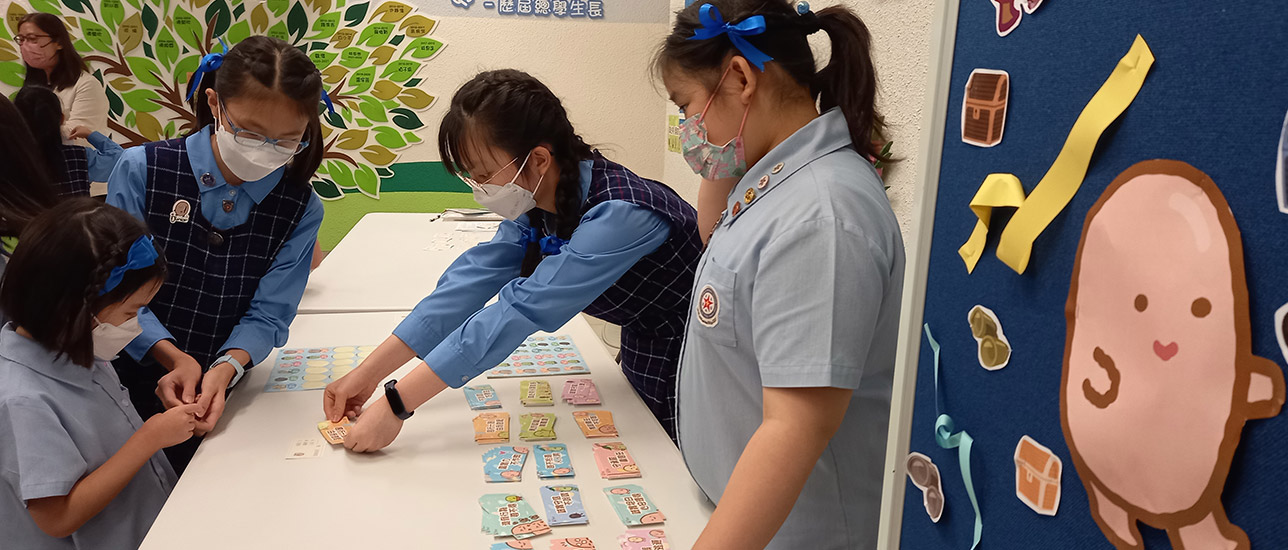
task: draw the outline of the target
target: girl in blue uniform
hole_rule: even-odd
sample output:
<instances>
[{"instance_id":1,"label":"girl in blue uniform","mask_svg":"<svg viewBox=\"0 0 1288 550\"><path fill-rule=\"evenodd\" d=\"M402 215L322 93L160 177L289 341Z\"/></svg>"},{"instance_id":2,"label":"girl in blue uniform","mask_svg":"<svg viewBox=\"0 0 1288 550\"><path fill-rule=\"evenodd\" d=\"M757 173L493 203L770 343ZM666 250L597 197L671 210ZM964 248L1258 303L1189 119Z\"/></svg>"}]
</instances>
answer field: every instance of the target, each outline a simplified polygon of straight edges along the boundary
<instances>
[{"instance_id":1,"label":"girl in blue uniform","mask_svg":"<svg viewBox=\"0 0 1288 550\"><path fill-rule=\"evenodd\" d=\"M88 198L75 198L46 211L26 229L0 290L0 303L13 319L0 330L0 440L5 442L0 455L0 527L5 547L33 550L137 548L177 480L161 449L191 438L200 405L184 405L142 421L108 361L138 332L137 311L158 291L167 269L144 225L118 209Z\"/></svg>"},{"instance_id":2,"label":"girl in blue uniform","mask_svg":"<svg viewBox=\"0 0 1288 550\"><path fill-rule=\"evenodd\" d=\"M206 412L197 426L199 435L212 430L224 408L224 392L240 379L245 368L263 360L273 348L284 344L309 275L312 251L324 212L309 183L324 154L317 111L322 91L321 75L305 54L281 40L257 35L243 40L225 54L208 54L193 79L193 103L199 126L189 137L144 145L126 151L110 179L108 201L145 221L170 263L172 275L140 318L143 331L115 363L141 413L198 401ZM192 447L170 454L181 471Z\"/></svg>"},{"instance_id":3,"label":"girl in blue uniform","mask_svg":"<svg viewBox=\"0 0 1288 550\"><path fill-rule=\"evenodd\" d=\"M330 420L357 415L379 381L416 356L426 363L399 382L386 386L386 397L397 391L407 413L446 387L458 387L498 364L536 330L555 331L580 311L622 326L621 363L624 373L668 433L673 433L672 418L675 370L680 351L694 263L701 251L694 210L667 186L640 177L597 153L576 134L559 99L540 81L519 71L503 70L480 73L457 92L440 127L439 148L444 164L473 188L476 201L506 218L494 238L465 252L441 278L436 288L359 368L325 389L324 412ZM344 445L356 451L374 451L391 443L403 422L384 398L360 416ZM496 304L484 306L496 294Z\"/></svg>"},{"instance_id":4,"label":"girl in blue uniform","mask_svg":"<svg viewBox=\"0 0 1288 550\"><path fill-rule=\"evenodd\" d=\"M106 136L85 126L76 126L64 137L63 130L65 120L60 99L51 89L38 86L24 86L15 96L14 103L21 112L32 133L47 170L55 182L59 196L90 196L90 182L101 182L107 180L124 149ZM87 139L92 147L65 143L65 140Z\"/></svg>"},{"instance_id":5,"label":"girl in blue uniform","mask_svg":"<svg viewBox=\"0 0 1288 550\"><path fill-rule=\"evenodd\" d=\"M689 115L681 131L682 151L692 168L710 183L739 178L717 208L723 209L695 273L694 300L678 380L678 441L691 475L717 507L694 549L850 550L875 548L904 263L903 246L896 218L868 156L881 156L872 143L881 129L875 103L876 83L867 28L849 9L839 5L814 13L802 2L794 7L784 0L709 0L683 9L658 55L658 68L672 100ZM830 62L819 71L807 36L822 30L831 43Z\"/></svg>"}]
</instances>

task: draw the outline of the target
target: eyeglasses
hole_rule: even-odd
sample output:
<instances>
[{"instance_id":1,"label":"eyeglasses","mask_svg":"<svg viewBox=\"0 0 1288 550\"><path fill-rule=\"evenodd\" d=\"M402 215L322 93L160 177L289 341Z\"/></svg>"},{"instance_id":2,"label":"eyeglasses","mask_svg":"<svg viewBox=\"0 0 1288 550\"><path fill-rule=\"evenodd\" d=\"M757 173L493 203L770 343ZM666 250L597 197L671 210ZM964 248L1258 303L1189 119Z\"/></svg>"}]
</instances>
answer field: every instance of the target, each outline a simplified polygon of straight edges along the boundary
<instances>
[{"instance_id":1,"label":"eyeglasses","mask_svg":"<svg viewBox=\"0 0 1288 550\"><path fill-rule=\"evenodd\" d=\"M49 42L45 42L44 44L37 42L42 39L52 39L51 35L43 34L28 34L24 35L17 35L14 39L17 44L21 45L28 41L42 47L49 44Z\"/></svg>"},{"instance_id":2,"label":"eyeglasses","mask_svg":"<svg viewBox=\"0 0 1288 550\"><path fill-rule=\"evenodd\" d=\"M518 162L519 158L517 157L493 173L493 175L483 182L479 183L474 179L465 174L457 174L458 178L473 190L483 192L487 192L483 185L488 184L502 171ZM517 178L519 172L522 172L531 153L524 158L524 162L518 169L515 177Z\"/></svg>"},{"instance_id":3,"label":"eyeglasses","mask_svg":"<svg viewBox=\"0 0 1288 550\"><path fill-rule=\"evenodd\" d=\"M226 122L231 129L236 143L248 147L260 147L270 143L276 151L282 154L296 154L304 150L309 144L308 140L284 139L273 139L258 133L240 128L232 121L227 109L221 99L219 105Z\"/></svg>"}]
</instances>

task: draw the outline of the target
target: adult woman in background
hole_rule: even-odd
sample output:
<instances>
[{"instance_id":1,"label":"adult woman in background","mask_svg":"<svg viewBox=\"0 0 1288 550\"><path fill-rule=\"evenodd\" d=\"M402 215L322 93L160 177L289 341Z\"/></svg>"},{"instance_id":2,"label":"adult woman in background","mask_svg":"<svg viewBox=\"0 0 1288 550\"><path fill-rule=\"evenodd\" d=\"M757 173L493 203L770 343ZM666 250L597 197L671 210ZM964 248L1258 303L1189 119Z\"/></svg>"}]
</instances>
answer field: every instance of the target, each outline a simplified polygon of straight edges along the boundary
<instances>
[{"instance_id":1,"label":"adult woman in background","mask_svg":"<svg viewBox=\"0 0 1288 550\"><path fill-rule=\"evenodd\" d=\"M68 32L60 17L47 13L29 13L20 20L16 41L20 47L22 57L27 69L24 86L38 85L53 89L61 101L64 117L62 133L65 138L71 135L73 129L81 125L92 131L106 132L109 106L105 90L101 82L94 77L85 61L74 48ZM90 144L84 138L69 142L84 146Z\"/></svg>"}]
</instances>

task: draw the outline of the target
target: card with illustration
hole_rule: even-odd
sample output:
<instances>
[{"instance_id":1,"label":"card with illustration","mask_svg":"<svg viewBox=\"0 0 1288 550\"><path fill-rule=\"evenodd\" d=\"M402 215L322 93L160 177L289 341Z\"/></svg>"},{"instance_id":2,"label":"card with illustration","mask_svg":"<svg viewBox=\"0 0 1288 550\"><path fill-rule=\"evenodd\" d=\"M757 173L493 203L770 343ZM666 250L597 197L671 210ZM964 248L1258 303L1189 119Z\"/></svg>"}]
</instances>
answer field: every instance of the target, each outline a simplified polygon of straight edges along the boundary
<instances>
[{"instance_id":1,"label":"card with illustration","mask_svg":"<svg viewBox=\"0 0 1288 550\"><path fill-rule=\"evenodd\" d=\"M631 484L604 488L603 491L608 498L615 511L625 526L632 527L663 523L666 519L664 514L653 504L640 486Z\"/></svg>"},{"instance_id":2,"label":"card with illustration","mask_svg":"<svg viewBox=\"0 0 1288 550\"><path fill-rule=\"evenodd\" d=\"M583 525L588 523L588 518L583 505L579 488L575 485L557 485L555 486L544 486L540 488L541 499L544 504L549 526Z\"/></svg>"},{"instance_id":3,"label":"card with illustration","mask_svg":"<svg viewBox=\"0 0 1288 550\"><path fill-rule=\"evenodd\" d=\"M475 442L481 444L503 443L509 441L509 430L510 414L505 412L482 413L474 418L473 422L475 434Z\"/></svg>"},{"instance_id":4,"label":"card with illustration","mask_svg":"<svg viewBox=\"0 0 1288 550\"><path fill-rule=\"evenodd\" d=\"M550 550L595 550L596 548L591 539L583 537L577 538L554 539L550 541Z\"/></svg>"},{"instance_id":5,"label":"card with illustration","mask_svg":"<svg viewBox=\"0 0 1288 550\"><path fill-rule=\"evenodd\" d=\"M586 374L590 372L587 364L570 337L566 335L544 336L535 335L530 337L513 352L506 361L486 372L487 378L504 378L577 374Z\"/></svg>"},{"instance_id":6,"label":"card with illustration","mask_svg":"<svg viewBox=\"0 0 1288 550\"><path fill-rule=\"evenodd\" d=\"M583 378L566 380L561 398L563 401L575 405L597 405L601 404L598 390L596 385L591 379Z\"/></svg>"},{"instance_id":7,"label":"card with illustration","mask_svg":"<svg viewBox=\"0 0 1288 550\"><path fill-rule=\"evenodd\" d=\"M489 550L534 550L534 546L532 542L523 540L514 540L505 542L495 543L490 546Z\"/></svg>"},{"instance_id":8,"label":"card with illustration","mask_svg":"<svg viewBox=\"0 0 1288 550\"><path fill-rule=\"evenodd\" d=\"M663 530L658 529L637 529L633 530L628 530L618 538L621 550L669 550L670 547Z\"/></svg>"},{"instance_id":9,"label":"card with illustration","mask_svg":"<svg viewBox=\"0 0 1288 550\"><path fill-rule=\"evenodd\" d=\"M332 445L343 444L349 429L353 426L353 422L344 417L340 422L322 421L317 424L318 429L325 439Z\"/></svg>"},{"instance_id":10,"label":"card with illustration","mask_svg":"<svg viewBox=\"0 0 1288 550\"><path fill-rule=\"evenodd\" d=\"M463 390L469 406L472 410L484 410L501 408L502 406L499 397L491 385L484 384L476 386L465 386Z\"/></svg>"},{"instance_id":11,"label":"card with illustration","mask_svg":"<svg viewBox=\"0 0 1288 550\"><path fill-rule=\"evenodd\" d=\"M482 456L484 467L485 480L489 482L516 482L521 481L522 472L530 450L526 447L510 446L504 446L487 450Z\"/></svg>"},{"instance_id":12,"label":"card with illustration","mask_svg":"<svg viewBox=\"0 0 1288 550\"><path fill-rule=\"evenodd\" d=\"M483 533L499 537L511 536L517 539L525 539L550 532L550 527L540 517L528 502L519 494L486 494L479 498L479 503L483 511L482 526Z\"/></svg>"},{"instance_id":13,"label":"card with illustration","mask_svg":"<svg viewBox=\"0 0 1288 550\"><path fill-rule=\"evenodd\" d=\"M556 439L555 429L556 417L554 413L529 413L521 415L521 426L520 439L526 441L547 441Z\"/></svg>"},{"instance_id":14,"label":"card with illustration","mask_svg":"<svg viewBox=\"0 0 1288 550\"><path fill-rule=\"evenodd\" d=\"M542 406L553 406L554 402L551 387L549 382L540 380L525 380L520 383L521 402L525 407Z\"/></svg>"},{"instance_id":15,"label":"card with illustration","mask_svg":"<svg viewBox=\"0 0 1288 550\"><path fill-rule=\"evenodd\" d=\"M535 446L536 452L536 465L539 478L573 477L575 474L566 445L557 443L551 444L539 444Z\"/></svg>"},{"instance_id":16,"label":"card with illustration","mask_svg":"<svg viewBox=\"0 0 1288 550\"><path fill-rule=\"evenodd\" d=\"M641 477L640 469L629 453L625 444L620 442L612 443L596 443L593 447L593 454L602 477L610 480L614 479L635 478Z\"/></svg>"},{"instance_id":17,"label":"card with illustration","mask_svg":"<svg viewBox=\"0 0 1288 550\"><path fill-rule=\"evenodd\" d=\"M586 438L610 438L619 436L615 426L611 412L602 410L573 411L574 419Z\"/></svg>"},{"instance_id":18,"label":"card with illustration","mask_svg":"<svg viewBox=\"0 0 1288 550\"><path fill-rule=\"evenodd\" d=\"M359 365L377 346L342 346L338 347L292 348L279 351L263 392L279 392L323 389L328 384L346 375Z\"/></svg>"}]
</instances>

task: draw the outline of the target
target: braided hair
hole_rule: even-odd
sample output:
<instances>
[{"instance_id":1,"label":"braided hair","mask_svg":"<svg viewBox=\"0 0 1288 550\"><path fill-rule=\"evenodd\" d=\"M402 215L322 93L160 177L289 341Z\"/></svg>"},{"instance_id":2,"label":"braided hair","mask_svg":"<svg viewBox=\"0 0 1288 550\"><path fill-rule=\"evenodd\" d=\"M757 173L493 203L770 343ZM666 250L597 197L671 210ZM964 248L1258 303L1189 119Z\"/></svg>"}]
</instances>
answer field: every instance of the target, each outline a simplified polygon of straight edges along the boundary
<instances>
[{"instance_id":1,"label":"braided hair","mask_svg":"<svg viewBox=\"0 0 1288 550\"><path fill-rule=\"evenodd\" d=\"M300 113L309 119L308 127L302 139L309 144L291 160L283 177L288 184L309 186L313 176L322 162L325 149L320 123L320 99L323 92L322 77L314 63L302 52L285 41L265 36L251 36L238 43L225 54L219 69L204 74L191 100L197 121L193 134L216 122L204 90L213 88L220 99L226 103L232 99L244 96L275 99L285 97L295 101Z\"/></svg>"},{"instance_id":2,"label":"braided hair","mask_svg":"<svg viewBox=\"0 0 1288 550\"><path fill-rule=\"evenodd\" d=\"M148 233L145 224L124 211L87 197L67 199L37 217L20 237L20 242L7 266L0 284L0 307L15 324L27 330L37 342L60 357L65 356L73 363L89 368L94 361L92 334L95 315L104 308L123 301L144 286L163 281L167 270L164 255L159 253L156 262L149 267L127 271L113 289L101 295L113 268L126 264L129 249L137 239Z\"/></svg>"},{"instance_id":3,"label":"braided hair","mask_svg":"<svg viewBox=\"0 0 1288 550\"><path fill-rule=\"evenodd\" d=\"M523 158L538 146L548 147L558 168L554 222L556 237L569 240L579 223L582 213L580 162L593 157L596 153L576 132L559 98L541 81L523 71L504 69L482 72L464 84L454 95L439 130L439 153L446 168L452 175L469 174L469 166L477 166L467 143L488 143L517 158ZM542 257L538 243L529 243L520 273L526 277L534 271ZM530 224L536 228L544 223L546 214L535 208L528 213Z\"/></svg>"}]
</instances>

